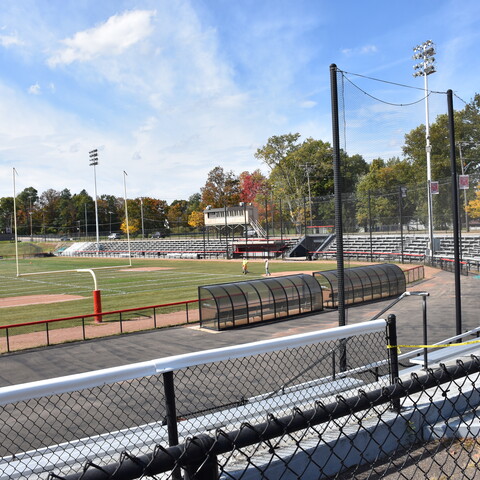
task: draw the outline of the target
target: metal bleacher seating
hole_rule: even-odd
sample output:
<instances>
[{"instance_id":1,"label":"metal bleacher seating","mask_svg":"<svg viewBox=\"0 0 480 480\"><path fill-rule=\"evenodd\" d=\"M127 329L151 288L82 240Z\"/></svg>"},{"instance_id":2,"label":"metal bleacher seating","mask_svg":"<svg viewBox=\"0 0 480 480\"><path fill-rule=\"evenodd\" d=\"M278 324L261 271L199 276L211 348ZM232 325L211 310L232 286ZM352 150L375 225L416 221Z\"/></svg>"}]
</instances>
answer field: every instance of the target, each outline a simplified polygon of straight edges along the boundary
<instances>
[{"instance_id":1,"label":"metal bleacher seating","mask_svg":"<svg viewBox=\"0 0 480 480\"><path fill-rule=\"evenodd\" d=\"M378 235L372 235L371 240L369 234L364 235L345 235L343 241L344 256L361 260L362 258L367 259L371 257L378 260L385 260L390 259L393 261L400 259L402 251L402 238L400 234ZM403 237L403 250L404 260L409 261L422 261L424 260L428 244L428 235L411 235L405 234ZM480 259L480 236L476 235L463 235L461 242L461 250L462 258ZM440 257L453 258L454 254L454 241L453 236L440 236L436 235L435 256ZM316 258L332 258L336 256L337 245L335 238L324 250L315 253Z\"/></svg>"},{"instance_id":2,"label":"metal bleacher seating","mask_svg":"<svg viewBox=\"0 0 480 480\"><path fill-rule=\"evenodd\" d=\"M226 248L224 240L213 239L209 239L204 242L203 239L170 239L146 240L132 240L129 247L127 240L113 241L104 241L99 243L98 250L96 242L91 242L86 246L80 250L74 250L69 255L82 256L92 256L119 257L128 256L130 251L131 256L135 257L176 258L219 258L225 256Z\"/></svg>"}]
</instances>

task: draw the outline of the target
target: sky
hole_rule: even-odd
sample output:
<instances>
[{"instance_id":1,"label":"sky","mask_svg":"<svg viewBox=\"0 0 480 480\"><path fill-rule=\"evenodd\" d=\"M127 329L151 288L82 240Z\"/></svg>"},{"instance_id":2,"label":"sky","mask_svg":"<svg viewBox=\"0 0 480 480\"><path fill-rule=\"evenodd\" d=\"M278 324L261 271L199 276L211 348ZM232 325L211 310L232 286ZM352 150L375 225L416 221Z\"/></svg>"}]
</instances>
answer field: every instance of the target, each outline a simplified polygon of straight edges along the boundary
<instances>
[{"instance_id":1,"label":"sky","mask_svg":"<svg viewBox=\"0 0 480 480\"><path fill-rule=\"evenodd\" d=\"M423 79L413 77L413 47L430 39L435 43L437 72L429 77L429 89L439 91L454 90L457 108L462 108L479 90L480 1L476 0L406 0L389 2L373 0L100 0L0 0L0 197L12 195L15 174L16 193L31 185L41 193L50 188L78 193L83 189L94 195L94 174L89 162L89 150L98 149L99 162L96 171L97 193L123 196L125 186L129 198L150 196L171 202L176 199L187 199L204 187L208 172L218 165L237 174L258 169L268 175L268 169L254 155L272 136L299 132L302 140L310 137L331 143L330 64L335 63L340 70L418 88L394 90L395 101L399 103L423 99ZM401 116L396 127L402 134L425 122L425 112L420 107L411 114ZM362 88L383 99L385 83L363 80ZM375 155L366 143L350 146L370 161ZM390 146L389 154L400 153L401 141L393 141L385 130L385 140ZM437 114L432 105L431 120Z\"/></svg>"}]
</instances>

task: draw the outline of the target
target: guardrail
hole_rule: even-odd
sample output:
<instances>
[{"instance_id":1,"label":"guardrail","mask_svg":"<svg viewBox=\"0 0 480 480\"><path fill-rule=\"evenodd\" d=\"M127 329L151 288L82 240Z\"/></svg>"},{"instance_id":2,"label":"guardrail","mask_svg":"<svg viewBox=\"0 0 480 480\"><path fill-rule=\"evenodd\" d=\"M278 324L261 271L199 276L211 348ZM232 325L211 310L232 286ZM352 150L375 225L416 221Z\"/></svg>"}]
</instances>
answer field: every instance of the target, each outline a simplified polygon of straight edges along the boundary
<instances>
[{"instance_id":1,"label":"guardrail","mask_svg":"<svg viewBox=\"0 0 480 480\"><path fill-rule=\"evenodd\" d=\"M460 266L460 270L461 274L465 275L469 275L469 272L474 272L472 271L480 272L480 260L468 258L465 258L459 261ZM453 272L455 268L455 259L452 257L447 257L444 256L440 257L434 257L432 264L434 266L443 269L441 270L451 271Z\"/></svg>"},{"instance_id":2,"label":"guardrail","mask_svg":"<svg viewBox=\"0 0 480 480\"><path fill-rule=\"evenodd\" d=\"M410 284L425 278L425 270L423 265L420 265L404 270L405 279L407 284Z\"/></svg>"},{"instance_id":3,"label":"guardrail","mask_svg":"<svg viewBox=\"0 0 480 480\"><path fill-rule=\"evenodd\" d=\"M396 260L410 263L415 262L425 262L425 254L392 252L348 250L343 252L345 257L359 261L374 261L383 260L394 261ZM319 251L310 252L316 259L335 258L338 251L334 250Z\"/></svg>"},{"instance_id":4,"label":"guardrail","mask_svg":"<svg viewBox=\"0 0 480 480\"><path fill-rule=\"evenodd\" d=\"M13 351L42 346L47 346L77 340L84 340L142 330L153 329L166 326L198 322L198 309L193 312L189 309L189 305L198 304L198 300L183 301L157 305L102 312L102 323L95 325L94 320L99 314L88 314L0 326L0 336L4 336L0 345L0 353L9 353ZM160 313L159 310L172 308L185 305L185 310L178 310L166 313ZM62 323L68 322L75 324L69 327L53 328ZM17 332L12 335L13 329ZM25 333L20 332L23 328Z\"/></svg>"}]
</instances>

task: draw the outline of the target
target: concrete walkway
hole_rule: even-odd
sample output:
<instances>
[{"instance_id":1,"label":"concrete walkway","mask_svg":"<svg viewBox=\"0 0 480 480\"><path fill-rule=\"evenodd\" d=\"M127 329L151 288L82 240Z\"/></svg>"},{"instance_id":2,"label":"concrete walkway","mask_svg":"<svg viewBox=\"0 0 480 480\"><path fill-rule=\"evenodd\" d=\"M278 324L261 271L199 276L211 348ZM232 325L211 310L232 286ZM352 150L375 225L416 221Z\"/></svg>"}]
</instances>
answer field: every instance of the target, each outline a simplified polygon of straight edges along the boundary
<instances>
[{"instance_id":1,"label":"concrete walkway","mask_svg":"<svg viewBox=\"0 0 480 480\"><path fill-rule=\"evenodd\" d=\"M9 354L3 354L0 358L0 386L4 386L116 366L202 350L216 348L334 327L338 325L338 311L327 311L318 314L223 332L215 332L195 327L176 327L68 344ZM431 277L409 288L409 291L427 291L430 295L427 301L428 329L428 344L456 335L454 274L437 270ZM399 344L422 344L422 299L418 297L407 297L384 315L397 314ZM461 277L462 332L480 325L478 296L480 292L480 276ZM392 301L388 300L350 308L346 311L348 324L368 321Z\"/></svg>"}]
</instances>

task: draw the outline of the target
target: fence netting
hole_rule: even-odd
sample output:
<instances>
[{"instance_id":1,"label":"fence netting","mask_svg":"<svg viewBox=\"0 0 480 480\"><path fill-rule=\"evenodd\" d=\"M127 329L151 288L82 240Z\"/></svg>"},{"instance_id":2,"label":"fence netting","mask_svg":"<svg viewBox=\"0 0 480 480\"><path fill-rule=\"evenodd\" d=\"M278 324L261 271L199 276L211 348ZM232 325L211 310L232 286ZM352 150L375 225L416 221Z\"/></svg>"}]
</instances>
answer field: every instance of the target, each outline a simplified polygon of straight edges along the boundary
<instances>
[{"instance_id":1,"label":"fence netting","mask_svg":"<svg viewBox=\"0 0 480 480\"><path fill-rule=\"evenodd\" d=\"M277 416L286 416L295 408L311 409L320 398L328 399L337 394L361 387L368 390L388 383L389 368L386 347L385 332L381 331L278 350L188 366L174 371L153 375L25 400L0 406L0 478L46 478L52 469L57 475L69 475L79 470L88 462L101 468L118 460L118 456L122 450L135 457L148 455L154 447L165 449L172 443L185 442L189 438L217 430L228 431L238 429L245 423L258 424L274 411ZM175 414L174 425L169 424L169 414L173 406Z\"/></svg>"},{"instance_id":2,"label":"fence netting","mask_svg":"<svg viewBox=\"0 0 480 480\"><path fill-rule=\"evenodd\" d=\"M428 224L428 200L426 137L426 105L428 109L429 140L431 147L430 163L431 167L431 182L439 186L432 189L432 223L435 231L451 230L453 221L452 203L450 151L446 91L424 90L423 81L413 79L410 86L397 84L387 79L381 80L337 69L340 147L347 156L359 155L370 164L370 180L357 188L353 199L346 184L344 192L346 196L344 218L346 232L353 231L355 227L367 230L370 226L379 231L398 231L400 214L405 228L416 231L425 229ZM456 119L455 133L457 172L470 175L469 189L459 191L460 221L463 228L469 230L469 220L463 207L474 198L479 176L471 161L477 156L476 149L465 154L465 148L471 148L470 134L463 113ZM466 101L454 96L454 110L458 113L465 109ZM414 168L407 173L406 166L400 167L394 163L405 160ZM373 173L377 165L379 169L387 166L378 177Z\"/></svg>"},{"instance_id":3,"label":"fence netting","mask_svg":"<svg viewBox=\"0 0 480 480\"><path fill-rule=\"evenodd\" d=\"M442 478L471 479L478 478L479 454L477 410L479 402L478 380L480 369L480 359L473 357L470 361L414 374L407 379L369 391L360 390L353 395L338 395L332 399L317 399L311 408L296 408L287 416L268 415L262 423L243 422L237 430L229 431L220 427L209 433L191 437L177 447L152 446L149 454L137 457L128 452L118 453L116 463L104 466L87 462L79 473L59 478L78 479L180 478L265 479L292 478L359 479L376 478L407 479Z\"/></svg>"}]
</instances>

